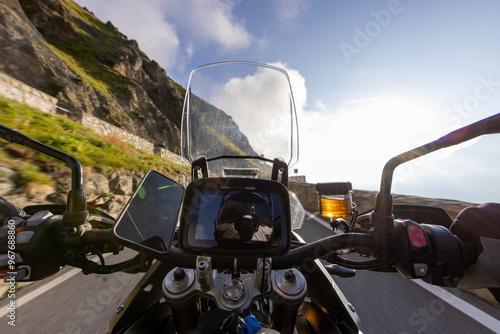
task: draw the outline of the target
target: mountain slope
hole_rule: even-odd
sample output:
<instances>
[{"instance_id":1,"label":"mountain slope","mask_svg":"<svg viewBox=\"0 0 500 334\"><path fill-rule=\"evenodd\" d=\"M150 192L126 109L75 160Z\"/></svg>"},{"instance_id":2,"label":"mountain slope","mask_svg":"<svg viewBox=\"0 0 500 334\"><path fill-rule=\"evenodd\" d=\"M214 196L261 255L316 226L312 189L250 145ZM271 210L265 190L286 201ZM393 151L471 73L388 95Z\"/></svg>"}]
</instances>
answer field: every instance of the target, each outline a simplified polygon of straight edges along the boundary
<instances>
[{"instance_id":1,"label":"mountain slope","mask_svg":"<svg viewBox=\"0 0 500 334\"><path fill-rule=\"evenodd\" d=\"M77 118L86 112L147 139L162 147L178 153L183 95L183 89L169 78L166 73L154 60L150 60L140 49L136 41L128 39L109 22L105 24L100 21L91 13L69 0L0 0L0 71L9 75L57 98L60 106L72 111Z\"/></svg>"}]
</instances>

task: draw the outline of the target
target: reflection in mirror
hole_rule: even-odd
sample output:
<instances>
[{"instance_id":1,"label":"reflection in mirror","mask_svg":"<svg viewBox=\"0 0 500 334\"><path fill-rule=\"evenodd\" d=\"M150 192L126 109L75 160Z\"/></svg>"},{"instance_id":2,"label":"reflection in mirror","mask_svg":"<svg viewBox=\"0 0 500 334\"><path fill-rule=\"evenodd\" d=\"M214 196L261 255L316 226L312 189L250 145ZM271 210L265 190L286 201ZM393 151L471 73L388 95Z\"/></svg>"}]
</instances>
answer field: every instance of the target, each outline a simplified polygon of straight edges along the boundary
<instances>
[{"instance_id":1,"label":"reflection in mirror","mask_svg":"<svg viewBox=\"0 0 500 334\"><path fill-rule=\"evenodd\" d=\"M127 246L136 250L141 251L148 250L157 253L165 253L171 244L176 225L180 207L182 202L184 191L183 186L155 171L149 171L146 175L120 215L113 231L116 237Z\"/></svg>"}]
</instances>

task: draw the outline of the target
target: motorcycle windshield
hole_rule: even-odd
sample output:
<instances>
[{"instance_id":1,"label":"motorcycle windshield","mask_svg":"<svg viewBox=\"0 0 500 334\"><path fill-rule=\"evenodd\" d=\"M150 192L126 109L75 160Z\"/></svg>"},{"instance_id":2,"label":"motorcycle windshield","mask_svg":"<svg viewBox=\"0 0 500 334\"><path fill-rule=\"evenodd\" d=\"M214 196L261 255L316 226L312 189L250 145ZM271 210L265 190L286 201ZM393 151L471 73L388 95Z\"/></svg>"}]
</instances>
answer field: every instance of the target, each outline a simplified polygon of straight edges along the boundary
<instances>
[{"instance_id":1,"label":"motorcycle windshield","mask_svg":"<svg viewBox=\"0 0 500 334\"><path fill-rule=\"evenodd\" d=\"M191 163L204 156L209 162L210 176L237 176L267 178L270 173L269 164L262 159L272 160L276 158L282 159L291 167L298 159L298 139L296 114L290 82L287 74L284 70L270 65L246 62L225 62L201 66L192 71L187 88L183 111L181 138L183 158Z\"/></svg>"}]
</instances>

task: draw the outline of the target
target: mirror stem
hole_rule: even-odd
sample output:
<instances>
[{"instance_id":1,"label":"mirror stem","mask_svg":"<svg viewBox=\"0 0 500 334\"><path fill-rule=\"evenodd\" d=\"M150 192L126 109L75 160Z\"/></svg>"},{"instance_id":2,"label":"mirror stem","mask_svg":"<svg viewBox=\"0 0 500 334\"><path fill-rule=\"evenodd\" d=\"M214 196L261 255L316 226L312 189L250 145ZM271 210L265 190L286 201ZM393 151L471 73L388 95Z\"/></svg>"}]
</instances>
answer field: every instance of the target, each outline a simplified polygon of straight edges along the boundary
<instances>
[{"instance_id":1,"label":"mirror stem","mask_svg":"<svg viewBox=\"0 0 500 334\"><path fill-rule=\"evenodd\" d=\"M376 256L382 259L387 259L391 257L389 253L389 243L388 236L394 225L393 206L393 198L391 194L392 181L395 168L404 163L420 157L443 148L453 146L483 135L490 134L500 133L500 113L499 113L456 130L436 140L406 152L394 157L387 162L383 169L380 190L377 194L376 199L376 204L372 216L372 222L375 228L374 235L376 239Z\"/></svg>"},{"instance_id":2,"label":"mirror stem","mask_svg":"<svg viewBox=\"0 0 500 334\"><path fill-rule=\"evenodd\" d=\"M66 212L64 213L63 221L71 226L77 226L85 222L88 216L86 197L83 187L83 171L80 162L72 156L44 144L34 140L27 136L6 126L0 125L0 137L1 137L10 142L22 145L52 157L65 163L70 167L72 176L71 189L68 193Z\"/></svg>"}]
</instances>

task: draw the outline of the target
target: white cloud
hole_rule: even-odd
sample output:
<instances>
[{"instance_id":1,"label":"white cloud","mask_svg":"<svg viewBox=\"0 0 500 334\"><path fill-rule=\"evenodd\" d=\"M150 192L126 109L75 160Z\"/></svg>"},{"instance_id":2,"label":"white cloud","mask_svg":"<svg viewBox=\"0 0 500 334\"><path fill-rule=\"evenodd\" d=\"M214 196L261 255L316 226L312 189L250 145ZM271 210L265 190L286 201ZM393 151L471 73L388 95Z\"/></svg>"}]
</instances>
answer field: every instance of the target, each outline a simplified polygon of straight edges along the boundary
<instances>
[{"instance_id":1,"label":"white cloud","mask_svg":"<svg viewBox=\"0 0 500 334\"><path fill-rule=\"evenodd\" d=\"M105 22L110 21L124 34L130 39L134 39L138 41L140 49L146 53L148 57L155 60L168 70L175 66L180 50L180 44L175 26L165 20L161 10L159 10L161 0L154 0L141 2L132 0L110 0L106 1L86 0L77 0L78 4L86 7L96 15L101 20Z\"/></svg>"},{"instance_id":2,"label":"white cloud","mask_svg":"<svg viewBox=\"0 0 500 334\"><path fill-rule=\"evenodd\" d=\"M298 166L300 174L306 174L308 182L351 181L357 188L370 189L378 189L382 168L387 161L394 156L433 139L428 137L431 131L429 125L438 126L440 114L435 108L431 108L423 101L410 97L388 96L378 96L374 97L348 101L337 108L332 108L322 103L317 104L316 110L305 110L301 113L300 124L301 157ZM435 158L425 163L433 163L440 158Z\"/></svg>"},{"instance_id":3,"label":"white cloud","mask_svg":"<svg viewBox=\"0 0 500 334\"><path fill-rule=\"evenodd\" d=\"M275 0L276 13L279 21L287 27L291 25L293 20L299 16L307 11L310 5L311 1L309 0Z\"/></svg>"},{"instance_id":4,"label":"white cloud","mask_svg":"<svg viewBox=\"0 0 500 334\"><path fill-rule=\"evenodd\" d=\"M284 69L287 73L289 77L291 84L296 108L299 114L307 105L307 90L304 77L297 70L289 68L286 63L279 62L269 63L272 65Z\"/></svg>"},{"instance_id":5,"label":"white cloud","mask_svg":"<svg viewBox=\"0 0 500 334\"><path fill-rule=\"evenodd\" d=\"M188 41L187 45L186 46L186 54L188 58L191 58L194 53L194 43L192 41Z\"/></svg>"},{"instance_id":6,"label":"white cloud","mask_svg":"<svg viewBox=\"0 0 500 334\"><path fill-rule=\"evenodd\" d=\"M243 21L239 21L233 16L232 12L236 3L208 0L189 0L181 1L171 0L164 3L165 16L170 20L187 32L200 43L206 43L211 42L223 47L225 51L235 50L248 47L255 38L245 29Z\"/></svg>"},{"instance_id":7,"label":"white cloud","mask_svg":"<svg viewBox=\"0 0 500 334\"><path fill-rule=\"evenodd\" d=\"M327 105L326 105L320 100L316 100L314 106L315 110L319 111L320 112L326 112L327 110Z\"/></svg>"},{"instance_id":8,"label":"white cloud","mask_svg":"<svg viewBox=\"0 0 500 334\"><path fill-rule=\"evenodd\" d=\"M206 47L214 44L219 46L224 53L249 47L254 41L258 45L263 44L251 35L245 28L243 21L237 19L232 12L237 3L219 0L187 0L183 1L169 0L165 1L157 0L142 1L128 0L109 0L105 1L89 0L77 0L78 4L85 6L103 21L111 21L123 33L130 39L134 39L138 41L140 47L150 58L155 60L168 71L177 66L183 66L187 59L191 58L196 50L195 45Z\"/></svg>"},{"instance_id":9,"label":"white cloud","mask_svg":"<svg viewBox=\"0 0 500 334\"><path fill-rule=\"evenodd\" d=\"M300 145L300 161L294 168L298 168L301 175L306 175L307 181L312 183L321 182L351 181L355 189L379 190L383 166L389 159L401 153L437 139L456 128L456 124L447 122L446 111L430 101L411 96L382 95L345 101L337 107L327 105L321 101L316 101L311 108L307 104L307 92L304 78L299 72L288 69L295 95L298 99L297 107L299 115ZM471 189L470 184L492 184L490 165L481 166L481 161L491 161L493 149L486 149L482 152L477 148L479 140L473 140L462 144L442 150L404 164L396 169L393 181L393 192L424 196L461 199L476 202L490 201L500 198L494 191L497 187ZM492 140L491 145L499 145Z\"/></svg>"}]
</instances>

